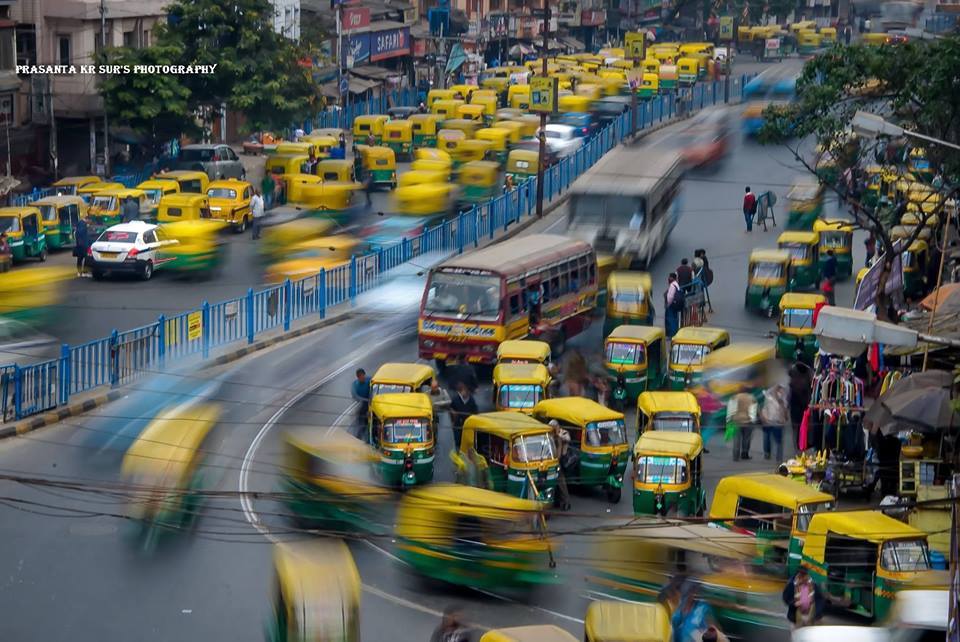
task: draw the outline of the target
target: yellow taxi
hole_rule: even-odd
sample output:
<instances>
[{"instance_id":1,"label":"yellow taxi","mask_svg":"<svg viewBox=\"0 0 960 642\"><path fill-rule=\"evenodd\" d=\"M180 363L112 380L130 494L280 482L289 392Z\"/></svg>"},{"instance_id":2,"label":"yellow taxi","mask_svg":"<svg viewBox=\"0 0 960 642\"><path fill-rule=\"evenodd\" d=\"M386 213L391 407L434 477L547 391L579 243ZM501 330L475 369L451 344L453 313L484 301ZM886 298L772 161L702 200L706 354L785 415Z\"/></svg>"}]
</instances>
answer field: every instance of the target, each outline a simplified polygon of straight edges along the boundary
<instances>
[{"instance_id":1,"label":"yellow taxi","mask_svg":"<svg viewBox=\"0 0 960 642\"><path fill-rule=\"evenodd\" d=\"M250 183L231 178L211 182L206 190L212 217L221 220L230 224L236 232L243 233L252 221L250 206L252 195L252 187Z\"/></svg>"}]
</instances>

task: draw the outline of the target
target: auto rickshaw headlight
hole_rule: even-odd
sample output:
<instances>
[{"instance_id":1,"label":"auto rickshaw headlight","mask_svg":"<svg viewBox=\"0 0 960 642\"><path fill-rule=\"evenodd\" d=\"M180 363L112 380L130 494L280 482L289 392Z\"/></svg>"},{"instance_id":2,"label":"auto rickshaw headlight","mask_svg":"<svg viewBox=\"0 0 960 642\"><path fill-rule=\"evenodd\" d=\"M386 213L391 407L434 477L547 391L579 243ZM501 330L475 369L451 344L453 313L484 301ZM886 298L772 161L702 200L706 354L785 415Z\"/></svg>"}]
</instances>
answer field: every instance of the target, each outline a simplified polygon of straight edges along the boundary
<instances>
[{"instance_id":1,"label":"auto rickshaw headlight","mask_svg":"<svg viewBox=\"0 0 960 642\"><path fill-rule=\"evenodd\" d=\"M491 344L486 344L481 347L482 352L494 352L496 347L497 346L495 346Z\"/></svg>"},{"instance_id":2,"label":"auto rickshaw headlight","mask_svg":"<svg viewBox=\"0 0 960 642\"><path fill-rule=\"evenodd\" d=\"M435 346L435 342L433 340L427 339L423 341L423 343L424 347L428 348L432 348Z\"/></svg>"}]
</instances>

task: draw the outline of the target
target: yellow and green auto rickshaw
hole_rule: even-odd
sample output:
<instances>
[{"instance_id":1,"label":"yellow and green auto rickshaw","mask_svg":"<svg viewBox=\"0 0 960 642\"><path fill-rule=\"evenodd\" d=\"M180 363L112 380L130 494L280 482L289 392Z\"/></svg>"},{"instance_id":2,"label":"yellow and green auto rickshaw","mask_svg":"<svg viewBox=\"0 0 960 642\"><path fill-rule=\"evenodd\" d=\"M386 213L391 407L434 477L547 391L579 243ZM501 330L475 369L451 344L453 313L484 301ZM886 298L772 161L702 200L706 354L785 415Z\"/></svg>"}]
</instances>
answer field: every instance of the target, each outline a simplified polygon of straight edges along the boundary
<instances>
[{"instance_id":1,"label":"yellow and green auto rickshaw","mask_svg":"<svg viewBox=\"0 0 960 642\"><path fill-rule=\"evenodd\" d=\"M308 143L314 147L316 157L320 160L324 160L330 158L332 149L339 146L339 136L334 136L318 132L313 132L301 138L301 141Z\"/></svg>"},{"instance_id":2,"label":"yellow and green auto rickshaw","mask_svg":"<svg viewBox=\"0 0 960 642\"><path fill-rule=\"evenodd\" d=\"M723 477L717 484L710 507L709 518L712 523L733 531L757 538L765 563L774 565L779 575L792 576L800 565L804 539L813 514L832 511L835 506L835 498L808 485L778 474L768 473L747 473Z\"/></svg>"},{"instance_id":3,"label":"yellow and green auto rickshaw","mask_svg":"<svg viewBox=\"0 0 960 642\"><path fill-rule=\"evenodd\" d=\"M166 268L178 275L186 277L212 277L222 265L225 257L225 246L221 234L225 227L222 221L210 219L201 219L164 223L163 228L168 239L176 242L164 250L165 257L171 259Z\"/></svg>"},{"instance_id":4,"label":"yellow and green auto rickshaw","mask_svg":"<svg viewBox=\"0 0 960 642\"><path fill-rule=\"evenodd\" d=\"M797 47L799 55L811 55L821 48L822 42L822 35L811 29L800 30L797 34Z\"/></svg>"},{"instance_id":5,"label":"yellow and green auto rickshaw","mask_svg":"<svg viewBox=\"0 0 960 642\"><path fill-rule=\"evenodd\" d=\"M98 183L103 183L102 177L91 175L84 176L75 176L65 177L53 183L51 187L57 195L66 195L77 196L79 188Z\"/></svg>"},{"instance_id":6,"label":"yellow and green auto rickshaw","mask_svg":"<svg viewBox=\"0 0 960 642\"><path fill-rule=\"evenodd\" d=\"M445 152L451 156L451 164L452 162L452 154L460 144L467 140L467 134L460 130L446 129L442 129L438 132L437 139L437 149Z\"/></svg>"},{"instance_id":7,"label":"yellow and green auto rickshaw","mask_svg":"<svg viewBox=\"0 0 960 642\"><path fill-rule=\"evenodd\" d=\"M343 430L335 430L328 433L311 428L301 428L288 431L285 436L282 488L284 497L296 523L305 527L338 532L364 532L384 535L379 514L385 502L390 499L390 493L376 478L376 467L380 460L378 453L367 444Z\"/></svg>"},{"instance_id":8,"label":"yellow and green auto rickshaw","mask_svg":"<svg viewBox=\"0 0 960 642\"><path fill-rule=\"evenodd\" d=\"M932 570L927 540L927 534L879 511L855 510L815 513L809 523L802 550L802 563L822 588L828 601L839 605L859 615L882 621L889 612L898 591L902 589L946 588L949 584L949 572Z\"/></svg>"},{"instance_id":9,"label":"yellow and green auto rickshaw","mask_svg":"<svg viewBox=\"0 0 960 642\"><path fill-rule=\"evenodd\" d=\"M622 493L623 480L630 455L630 448L627 438L624 415L608 408L592 400L581 397L562 397L539 402L533 410L533 417L546 424L554 420L571 435L569 447L576 456L576 468L565 471L568 482L577 486L602 488L609 502L618 503Z\"/></svg>"},{"instance_id":10,"label":"yellow and green auto rickshaw","mask_svg":"<svg viewBox=\"0 0 960 642\"><path fill-rule=\"evenodd\" d=\"M775 249L753 249L750 255L748 267L748 283L745 295L745 307L748 311L762 313L772 318L774 311L779 308L779 299L788 291L792 278L791 255L787 250Z\"/></svg>"},{"instance_id":11,"label":"yellow and green auto rickshaw","mask_svg":"<svg viewBox=\"0 0 960 642\"><path fill-rule=\"evenodd\" d=\"M407 120L413 124L413 148L426 147L432 147L436 146L436 138L441 119L435 114L413 114Z\"/></svg>"},{"instance_id":12,"label":"yellow and green auto rickshaw","mask_svg":"<svg viewBox=\"0 0 960 642\"><path fill-rule=\"evenodd\" d=\"M935 173L929 160L925 149L921 147L914 147L909 150L907 161L907 169L916 176L923 180L931 180Z\"/></svg>"},{"instance_id":13,"label":"yellow and green auto rickshaw","mask_svg":"<svg viewBox=\"0 0 960 642\"><path fill-rule=\"evenodd\" d=\"M491 142L483 140L468 139L458 141L457 145L452 149L449 152L453 160L453 166L455 170L473 161L486 161L488 153L492 150Z\"/></svg>"},{"instance_id":14,"label":"yellow and green auto rickshaw","mask_svg":"<svg viewBox=\"0 0 960 642\"><path fill-rule=\"evenodd\" d=\"M360 115L354 118L352 131L355 144L367 144L368 137L372 136L374 140L374 146L378 146L383 144L383 129L385 124L390 121L390 116L383 114Z\"/></svg>"},{"instance_id":15,"label":"yellow and green auto rickshaw","mask_svg":"<svg viewBox=\"0 0 960 642\"><path fill-rule=\"evenodd\" d=\"M621 325L611 331L604 341L604 366L610 379L615 382L622 377L629 401L636 399L639 394L646 390L656 390L661 387L666 374L667 352L665 335L663 327L632 325Z\"/></svg>"},{"instance_id":16,"label":"yellow and green auto rickshaw","mask_svg":"<svg viewBox=\"0 0 960 642\"><path fill-rule=\"evenodd\" d=\"M655 311L652 299L652 281L649 273L634 271L614 271L609 275L606 285L606 312L603 331L603 335L607 336L617 327L624 325L652 325L655 315Z\"/></svg>"},{"instance_id":17,"label":"yellow and green auto rickshaw","mask_svg":"<svg viewBox=\"0 0 960 642\"><path fill-rule=\"evenodd\" d=\"M815 221L813 231L819 234L819 259L821 272L828 258L827 251L833 250L837 265L836 276L838 280L849 278L852 274L852 245L854 225L852 221L845 219L826 218Z\"/></svg>"},{"instance_id":18,"label":"yellow and green auto rickshaw","mask_svg":"<svg viewBox=\"0 0 960 642\"><path fill-rule=\"evenodd\" d=\"M404 393L427 392L436 374L431 366L420 363L410 363L390 362L380 366L371 379L371 399L380 394L391 393Z\"/></svg>"},{"instance_id":19,"label":"yellow and green auto rickshaw","mask_svg":"<svg viewBox=\"0 0 960 642\"><path fill-rule=\"evenodd\" d=\"M551 351L550 344L546 342L532 339L523 339L519 340L505 340L500 343L497 350L497 364L536 364L549 365L551 360Z\"/></svg>"},{"instance_id":20,"label":"yellow and green auto rickshaw","mask_svg":"<svg viewBox=\"0 0 960 642\"><path fill-rule=\"evenodd\" d=\"M701 517L706 509L706 494L702 484L702 459L703 445L701 435L695 432L660 431L652 430L641 434L633 449L634 470L633 505L635 515L653 515L686 517L691 516Z\"/></svg>"},{"instance_id":21,"label":"yellow and green auto rickshaw","mask_svg":"<svg viewBox=\"0 0 960 642\"><path fill-rule=\"evenodd\" d=\"M141 219L146 221L155 222L160 201L164 196L180 192L179 183L172 179L163 179L151 178L140 183L134 188L145 192L145 197L141 212Z\"/></svg>"},{"instance_id":22,"label":"yellow and green auto rickshaw","mask_svg":"<svg viewBox=\"0 0 960 642\"><path fill-rule=\"evenodd\" d=\"M492 377L492 387L493 405L496 410L510 410L531 414L535 405L542 400L547 398L550 384L552 378L546 366L541 364L517 363L505 363L494 366Z\"/></svg>"},{"instance_id":23,"label":"yellow and green auto rickshaw","mask_svg":"<svg viewBox=\"0 0 960 642\"><path fill-rule=\"evenodd\" d=\"M682 57L677 60L678 83L680 87L690 87L697 81L699 73L699 60L689 57Z\"/></svg>"},{"instance_id":24,"label":"yellow and green auto rickshaw","mask_svg":"<svg viewBox=\"0 0 960 642\"><path fill-rule=\"evenodd\" d=\"M703 326L686 326L679 329L671 340L671 346L667 378L669 389L676 391L682 391L699 382L702 376L704 359L710 352L729 345L730 341L729 333L725 329Z\"/></svg>"},{"instance_id":25,"label":"yellow and green auto rickshaw","mask_svg":"<svg viewBox=\"0 0 960 642\"><path fill-rule=\"evenodd\" d=\"M785 231L778 238L778 248L789 252L791 259L791 279L788 285L790 290L794 290L818 288L820 284L819 233L810 231Z\"/></svg>"},{"instance_id":26,"label":"yellow and green auto rickshaw","mask_svg":"<svg viewBox=\"0 0 960 642\"><path fill-rule=\"evenodd\" d=\"M160 173L154 174L152 178L163 180L175 180L178 184L181 192L199 194L205 194L209 185L210 180L206 172L197 170L173 170Z\"/></svg>"},{"instance_id":27,"label":"yellow and green auto rickshaw","mask_svg":"<svg viewBox=\"0 0 960 642\"><path fill-rule=\"evenodd\" d=\"M498 165L503 165L506 161L509 150L509 146L511 133L509 129L494 127L490 127L477 130L475 137L478 140L487 141L492 145L489 154L491 160L495 160Z\"/></svg>"},{"instance_id":28,"label":"yellow and green auto rickshaw","mask_svg":"<svg viewBox=\"0 0 960 642\"><path fill-rule=\"evenodd\" d=\"M473 139L477 131L482 128L483 122L466 118L454 118L443 121L443 130L459 131L463 133L465 139Z\"/></svg>"},{"instance_id":29,"label":"yellow and green auto rickshaw","mask_svg":"<svg viewBox=\"0 0 960 642\"><path fill-rule=\"evenodd\" d=\"M365 146L357 146L358 160L355 164L355 173L359 182L364 183L368 181L372 187L386 187L391 190L396 187L396 159L394 151L388 147L376 146L371 147Z\"/></svg>"},{"instance_id":30,"label":"yellow and green auto rickshaw","mask_svg":"<svg viewBox=\"0 0 960 642\"><path fill-rule=\"evenodd\" d=\"M317 175L325 182L339 182L348 183L355 181L354 172L354 165L352 161L344 159L326 159L321 161L317 165Z\"/></svg>"},{"instance_id":31,"label":"yellow and green auto rickshaw","mask_svg":"<svg viewBox=\"0 0 960 642\"><path fill-rule=\"evenodd\" d=\"M573 112L580 113L586 113L590 112L593 101L590 97L579 95L564 95L559 97L558 111L561 113L569 113Z\"/></svg>"},{"instance_id":32,"label":"yellow and green auto rickshaw","mask_svg":"<svg viewBox=\"0 0 960 642\"><path fill-rule=\"evenodd\" d=\"M453 100L456 92L451 89L432 89L428 91L425 107L432 110L433 105L438 101L443 100Z\"/></svg>"},{"instance_id":33,"label":"yellow and green auto rickshaw","mask_svg":"<svg viewBox=\"0 0 960 642\"><path fill-rule=\"evenodd\" d=\"M117 190L127 188L124 184L116 182L94 182L80 186L76 188L76 195L81 197L82 200L89 205L94 194L104 190L111 189Z\"/></svg>"},{"instance_id":34,"label":"yellow and green auto rickshaw","mask_svg":"<svg viewBox=\"0 0 960 642\"><path fill-rule=\"evenodd\" d=\"M34 206L13 206L0 208L0 233L5 233L8 241L13 262L18 262L31 258L38 258L41 262L46 260L47 254L47 243L41 216L41 210Z\"/></svg>"},{"instance_id":35,"label":"yellow and green auto rickshaw","mask_svg":"<svg viewBox=\"0 0 960 642\"><path fill-rule=\"evenodd\" d=\"M460 106L466 104L464 100L454 99L445 99L441 100L436 100L431 106L431 112L440 118L441 124L449 119L454 119L457 115L457 111Z\"/></svg>"},{"instance_id":36,"label":"yellow and green auto rickshaw","mask_svg":"<svg viewBox=\"0 0 960 642\"><path fill-rule=\"evenodd\" d=\"M383 145L391 149L397 157L405 159L409 161L412 160L413 140L413 123L408 120L391 120L383 125L382 133Z\"/></svg>"},{"instance_id":37,"label":"yellow and green auto rickshaw","mask_svg":"<svg viewBox=\"0 0 960 642\"><path fill-rule=\"evenodd\" d=\"M458 450L462 459L481 461L488 469L491 488L518 497L532 499L545 504L552 503L559 472L559 462L552 428L523 413L504 411L477 414L469 417L465 421ZM466 478L466 471L458 469L458 478Z\"/></svg>"},{"instance_id":38,"label":"yellow and green auto rickshaw","mask_svg":"<svg viewBox=\"0 0 960 642\"><path fill-rule=\"evenodd\" d=\"M539 156L537 152L529 150L516 149L509 152L507 160L506 169L507 176L511 178L516 185L537 175L538 169Z\"/></svg>"},{"instance_id":39,"label":"yellow and green auto rickshaw","mask_svg":"<svg viewBox=\"0 0 960 642\"><path fill-rule=\"evenodd\" d=\"M3 294L0 310L2 317L38 327L54 320L56 314L62 314L61 305L64 301L68 283L77 277L71 266L37 266L24 270L10 270L10 261L2 262L9 256L1 256L0 261L0 290ZM0 226L4 222L0 218Z\"/></svg>"},{"instance_id":40,"label":"yellow and green auto rickshaw","mask_svg":"<svg viewBox=\"0 0 960 642\"><path fill-rule=\"evenodd\" d=\"M822 46L831 46L837 43L837 29L834 27L821 27L819 32L822 38Z\"/></svg>"},{"instance_id":41,"label":"yellow and green auto rickshaw","mask_svg":"<svg viewBox=\"0 0 960 642\"><path fill-rule=\"evenodd\" d=\"M525 126L523 123L513 120L496 121L492 127L503 130L508 131L508 145L511 146L515 145L521 141L524 137L523 131Z\"/></svg>"},{"instance_id":42,"label":"yellow and green auto rickshaw","mask_svg":"<svg viewBox=\"0 0 960 642\"><path fill-rule=\"evenodd\" d=\"M221 411L219 404L195 401L162 410L145 428L127 450L122 460L121 476L127 486L134 489L128 503L128 517L139 526L138 536L143 538L143 548L152 549L159 537L161 531L177 532L198 516L205 495L203 463L207 454L202 444L219 419Z\"/></svg>"},{"instance_id":43,"label":"yellow and green auto rickshaw","mask_svg":"<svg viewBox=\"0 0 960 642\"><path fill-rule=\"evenodd\" d=\"M181 221L189 221L209 219L213 219L209 206L209 198L205 195L189 193L176 193L162 198L159 207L157 217L158 223L163 224ZM226 228L226 223L220 222L222 226Z\"/></svg>"},{"instance_id":44,"label":"yellow and green auto rickshaw","mask_svg":"<svg viewBox=\"0 0 960 642\"><path fill-rule=\"evenodd\" d=\"M650 430L701 433L701 409L696 397L692 393L684 391L645 391L639 395L637 402L637 430L638 436Z\"/></svg>"},{"instance_id":45,"label":"yellow and green auto rickshaw","mask_svg":"<svg viewBox=\"0 0 960 642\"><path fill-rule=\"evenodd\" d=\"M397 214L421 217L428 223L435 219L447 217L456 213L456 203L459 192L459 186L445 182L425 182L420 184L399 186L393 193L393 211ZM385 240L391 243L395 242L396 236ZM429 172L435 176L440 172Z\"/></svg>"},{"instance_id":46,"label":"yellow and green auto rickshaw","mask_svg":"<svg viewBox=\"0 0 960 642\"><path fill-rule=\"evenodd\" d=\"M669 608L661 603L636 603L613 600L595 600L589 604L584 621L584 642L670 642L674 639Z\"/></svg>"},{"instance_id":47,"label":"yellow and green auto rickshaw","mask_svg":"<svg viewBox=\"0 0 960 642\"><path fill-rule=\"evenodd\" d=\"M460 199L461 204L472 205L479 205L497 197L502 192L503 182L500 177L499 164L493 161L481 160L472 160L463 164L460 168L458 175L458 184L461 188ZM467 143L480 141L466 141Z\"/></svg>"},{"instance_id":48,"label":"yellow and green auto rickshaw","mask_svg":"<svg viewBox=\"0 0 960 642\"><path fill-rule=\"evenodd\" d=\"M577 638L564 630L554 625L529 625L494 629L484 633L479 642L577 642Z\"/></svg>"},{"instance_id":49,"label":"yellow and green auto rickshaw","mask_svg":"<svg viewBox=\"0 0 960 642\"><path fill-rule=\"evenodd\" d=\"M637 90L638 98L645 100L650 100L659 95L660 91L659 83L660 83L658 72L646 72L642 74L640 85Z\"/></svg>"},{"instance_id":50,"label":"yellow and green auto rickshaw","mask_svg":"<svg viewBox=\"0 0 960 642\"><path fill-rule=\"evenodd\" d=\"M818 183L798 182L793 185L788 193L787 198L789 202L789 212L786 230L809 231L813 229L814 223L822 214L824 198L824 187Z\"/></svg>"},{"instance_id":51,"label":"yellow and green auto rickshaw","mask_svg":"<svg viewBox=\"0 0 960 642\"><path fill-rule=\"evenodd\" d=\"M529 110L530 102L531 90L529 85L511 85L508 89L508 99L509 107L515 109L525 111Z\"/></svg>"},{"instance_id":52,"label":"yellow and green auto rickshaw","mask_svg":"<svg viewBox=\"0 0 960 642\"><path fill-rule=\"evenodd\" d=\"M385 484L397 487L406 488L419 484L428 483L433 480L436 443L434 412L429 395L419 392L407 393L382 393L373 397L369 405L369 441L380 453L380 474Z\"/></svg>"},{"instance_id":53,"label":"yellow and green auto rickshaw","mask_svg":"<svg viewBox=\"0 0 960 642\"><path fill-rule=\"evenodd\" d=\"M498 98L497 93L486 90L478 90L471 96L470 105L479 106L483 108L482 117L483 122L489 125L494 121L495 115L498 108Z\"/></svg>"},{"instance_id":54,"label":"yellow and green auto rickshaw","mask_svg":"<svg viewBox=\"0 0 960 642\"><path fill-rule=\"evenodd\" d=\"M464 104L457 107L456 118L444 122L444 128L460 128L458 127L452 127L449 123L454 121L463 120L470 121L481 126L484 124L484 115L486 110L483 105L475 104Z\"/></svg>"},{"instance_id":55,"label":"yellow and green auto rickshaw","mask_svg":"<svg viewBox=\"0 0 960 642\"><path fill-rule=\"evenodd\" d=\"M31 206L40 210L43 229L46 239L47 246L51 249L61 249L75 244L75 228L81 218L86 218L87 206L79 196L61 195L63 196L49 196L33 202Z\"/></svg>"},{"instance_id":56,"label":"yellow and green auto rickshaw","mask_svg":"<svg viewBox=\"0 0 960 642\"><path fill-rule=\"evenodd\" d=\"M146 207L146 195L142 190L123 188L121 189L107 189L94 193L89 202L87 219L89 227L97 234L111 226L121 223L123 219L122 208L127 199L132 199L137 203L138 212L142 212Z\"/></svg>"},{"instance_id":57,"label":"yellow and green auto rickshaw","mask_svg":"<svg viewBox=\"0 0 960 642\"><path fill-rule=\"evenodd\" d=\"M395 532L397 557L419 574L429 578L474 589L502 590L510 588L525 588L553 582L551 544L543 527L542 507L539 503L483 488L444 483L414 489L404 495L397 510Z\"/></svg>"},{"instance_id":58,"label":"yellow and green auto rickshaw","mask_svg":"<svg viewBox=\"0 0 960 642\"><path fill-rule=\"evenodd\" d=\"M284 254L265 268L263 282L271 284L279 284L287 280L296 281L315 277L323 270L330 271L342 266L346 266L357 249L360 241L357 237L347 234L336 235L304 240L290 246Z\"/></svg>"},{"instance_id":59,"label":"yellow and green auto rickshaw","mask_svg":"<svg viewBox=\"0 0 960 642\"><path fill-rule=\"evenodd\" d=\"M418 170L412 170L399 174L397 190L411 186L427 184L445 184L450 176L444 172L420 169ZM397 195L395 190L394 196Z\"/></svg>"},{"instance_id":60,"label":"yellow and green auto rickshaw","mask_svg":"<svg viewBox=\"0 0 960 642\"><path fill-rule=\"evenodd\" d=\"M779 301L780 313L776 343L776 357L791 361L798 360L811 364L819 349L818 339L814 333L815 325L814 320L817 309L827 304L825 296L820 294L787 292Z\"/></svg>"},{"instance_id":61,"label":"yellow and green auto rickshaw","mask_svg":"<svg viewBox=\"0 0 960 642\"><path fill-rule=\"evenodd\" d=\"M266 158L265 165L265 172L273 176L284 176L292 174L299 174L303 173L309 160L308 156L302 155L273 155Z\"/></svg>"},{"instance_id":62,"label":"yellow and green auto rickshaw","mask_svg":"<svg viewBox=\"0 0 960 642\"><path fill-rule=\"evenodd\" d=\"M319 640L335 640L339 642L360 642L360 616L361 578L349 549L341 539L317 538L302 541L278 543L274 548L273 560L274 570L273 609L267 628L267 642L315 642Z\"/></svg>"},{"instance_id":63,"label":"yellow and green auto rickshaw","mask_svg":"<svg viewBox=\"0 0 960 642\"><path fill-rule=\"evenodd\" d=\"M449 88L455 92L455 97L458 93L462 97L464 101L469 101L474 91L479 89L478 85L464 83L462 84L453 85Z\"/></svg>"}]
</instances>

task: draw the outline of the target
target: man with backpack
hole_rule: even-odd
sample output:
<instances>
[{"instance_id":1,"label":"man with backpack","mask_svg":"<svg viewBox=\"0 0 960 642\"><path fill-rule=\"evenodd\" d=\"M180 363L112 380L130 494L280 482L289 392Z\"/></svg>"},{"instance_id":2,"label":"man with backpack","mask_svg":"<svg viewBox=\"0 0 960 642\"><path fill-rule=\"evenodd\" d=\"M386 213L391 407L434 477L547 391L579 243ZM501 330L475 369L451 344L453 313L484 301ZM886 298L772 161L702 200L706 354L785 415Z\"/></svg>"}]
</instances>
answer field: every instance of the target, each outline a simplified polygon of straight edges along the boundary
<instances>
[{"instance_id":1,"label":"man with backpack","mask_svg":"<svg viewBox=\"0 0 960 642\"><path fill-rule=\"evenodd\" d=\"M757 210L757 200L755 196L751 191L751 189L748 185L745 189L745 195L743 201L743 210L746 226L746 232L748 233L752 232L753 220Z\"/></svg>"},{"instance_id":2,"label":"man with backpack","mask_svg":"<svg viewBox=\"0 0 960 642\"><path fill-rule=\"evenodd\" d=\"M681 317L685 304L685 296L678 282L676 273L671 273L668 277L668 287L665 293L665 310L664 314L665 322L665 332L668 338L672 339L679 329Z\"/></svg>"}]
</instances>

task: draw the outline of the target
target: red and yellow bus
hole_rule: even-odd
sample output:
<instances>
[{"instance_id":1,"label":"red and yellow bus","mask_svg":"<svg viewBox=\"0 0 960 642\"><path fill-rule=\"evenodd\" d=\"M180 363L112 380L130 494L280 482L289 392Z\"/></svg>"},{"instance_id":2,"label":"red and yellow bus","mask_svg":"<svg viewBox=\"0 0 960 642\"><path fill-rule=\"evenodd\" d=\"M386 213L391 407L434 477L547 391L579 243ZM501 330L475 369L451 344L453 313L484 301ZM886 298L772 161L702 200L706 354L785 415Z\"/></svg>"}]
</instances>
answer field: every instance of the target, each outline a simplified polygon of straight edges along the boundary
<instances>
[{"instance_id":1,"label":"red and yellow bus","mask_svg":"<svg viewBox=\"0 0 960 642\"><path fill-rule=\"evenodd\" d=\"M598 281L596 254L588 243L556 235L540 234L516 238L451 259L431 270L422 300L418 325L419 355L425 359L435 359L439 365L456 362L495 364L498 345L505 340L535 337L558 346L568 337L578 334L589 325L591 313L596 304Z\"/></svg>"}]
</instances>

